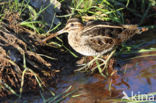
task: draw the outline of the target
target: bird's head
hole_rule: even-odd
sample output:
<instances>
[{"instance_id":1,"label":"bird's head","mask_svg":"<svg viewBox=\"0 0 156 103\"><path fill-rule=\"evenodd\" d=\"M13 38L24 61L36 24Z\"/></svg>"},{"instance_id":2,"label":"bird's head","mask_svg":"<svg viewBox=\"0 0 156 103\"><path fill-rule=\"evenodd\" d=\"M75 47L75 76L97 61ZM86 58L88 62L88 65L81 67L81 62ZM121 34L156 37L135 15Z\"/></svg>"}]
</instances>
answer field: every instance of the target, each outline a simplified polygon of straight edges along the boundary
<instances>
[{"instance_id":1,"label":"bird's head","mask_svg":"<svg viewBox=\"0 0 156 103\"><path fill-rule=\"evenodd\" d=\"M52 35L51 35L46 38L42 40L45 44L46 42L46 41L61 34L66 33L71 33L72 34L76 32L76 33L81 31L83 28L83 24L80 19L76 18L72 18L68 20L65 27L61 30Z\"/></svg>"},{"instance_id":2,"label":"bird's head","mask_svg":"<svg viewBox=\"0 0 156 103\"><path fill-rule=\"evenodd\" d=\"M83 25L80 19L76 18L72 18L68 20L65 27L61 30L57 32L58 35L64 33L77 32L82 30L83 29Z\"/></svg>"}]
</instances>

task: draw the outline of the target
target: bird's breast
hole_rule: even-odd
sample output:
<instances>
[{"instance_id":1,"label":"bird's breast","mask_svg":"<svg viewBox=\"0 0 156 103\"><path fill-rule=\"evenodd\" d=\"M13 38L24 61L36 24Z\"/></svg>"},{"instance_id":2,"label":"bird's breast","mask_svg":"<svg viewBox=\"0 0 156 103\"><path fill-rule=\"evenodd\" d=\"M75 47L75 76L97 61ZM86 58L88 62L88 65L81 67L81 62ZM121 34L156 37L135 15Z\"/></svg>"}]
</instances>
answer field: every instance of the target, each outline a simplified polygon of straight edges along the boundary
<instances>
[{"instance_id":1,"label":"bird's breast","mask_svg":"<svg viewBox=\"0 0 156 103\"><path fill-rule=\"evenodd\" d=\"M96 52L93 50L87 45L86 46L87 38L89 37L84 36L80 36L76 34L74 35L72 34L68 34L68 42L71 47L77 52L83 55L88 56L92 56L96 55Z\"/></svg>"},{"instance_id":2,"label":"bird's breast","mask_svg":"<svg viewBox=\"0 0 156 103\"><path fill-rule=\"evenodd\" d=\"M69 33L68 36L68 42L70 46L74 49L78 47L79 46L80 46L81 39L78 35L77 33Z\"/></svg>"}]
</instances>

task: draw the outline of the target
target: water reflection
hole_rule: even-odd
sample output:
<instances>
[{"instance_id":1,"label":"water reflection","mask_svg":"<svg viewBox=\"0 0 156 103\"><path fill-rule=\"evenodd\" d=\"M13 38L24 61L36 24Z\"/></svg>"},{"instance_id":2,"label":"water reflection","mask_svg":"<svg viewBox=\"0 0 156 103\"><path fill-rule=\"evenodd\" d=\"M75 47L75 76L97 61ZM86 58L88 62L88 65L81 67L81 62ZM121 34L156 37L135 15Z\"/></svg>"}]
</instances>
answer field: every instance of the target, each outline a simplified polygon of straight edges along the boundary
<instances>
[{"instance_id":1,"label":"water reflection","mask_svg":"<svg viewBox=\"0 0 156 103\"><path fill-rule=\"evenodd\" d=\"M142 53L138 55L141 57L133 58L125 61L120 62L121 66L118 70L118 76L114 78L110 77L111 78L105 79L97 74L96 74L92 76L88 76L83 73L76 73L72 75L68 76L65 76L62 80L62 81L67 81L62 84L57 84L60 89L60 85L63 86L67 86L72 85L73 89L80 88L82 89L74 95L80 95L77 97L73 98L69 98L62 102L63 103L112 103L115 98L121 99L123 96L123 91L129 96L141 94L145 94L149 93L154 92L156 91L156 86L155 88L156 82L156 58L153 56L144 56L147 55L151 55L156 54L156 52L145 52L147 53ZM143 39L138 41L138 40L132 43L131 41L131 44L136 43L145 42L139 49L141 48L141 47L146 48L156 47L156 40L154 39L156 35L153 35L154 31L150 31L143 35ZM123 55L120 57L128 57L127 55ZM131 57L134 54L130 54ZM118 67L114 68L117 69L117 68Z\"/></svg>"},{"instance_id":2,"label":"water reflection","mask_svg":"<svg viewBox=\"0 0 156 103\"><path fill-rule=\"evenodd\" d=\"M73 89L80 88L82 89L74 95L80 95L77 97L73 98L69 98L62 102L63 103L107 103L112 103L112 99L115 98L119 98L121 99L123 95L122 92L124 91L128 96L132 96L132 94L133 92L133 95L138 94L144 94L156 91L155 84L156 86L156 74L155 76L156 70L156 62L155 58L152 57L147 59L143 59L141 58L132 60L127 64L122 67L121 68L121 69L124 73L114 80L116 82L112 82L111 89L112 90L109 90L109 86L111 78L107 79L100 79L102 78L98 75L97 77L97 74L93 76L87 76L83 74L85 73L77 73L72 75L74 76L68 76L64 77L63 81L66 81L66 83L60 84L58 85L60 89L60 85L63 86L67 86L72 85L73 87Z\"/></svg>"}]
</instances>

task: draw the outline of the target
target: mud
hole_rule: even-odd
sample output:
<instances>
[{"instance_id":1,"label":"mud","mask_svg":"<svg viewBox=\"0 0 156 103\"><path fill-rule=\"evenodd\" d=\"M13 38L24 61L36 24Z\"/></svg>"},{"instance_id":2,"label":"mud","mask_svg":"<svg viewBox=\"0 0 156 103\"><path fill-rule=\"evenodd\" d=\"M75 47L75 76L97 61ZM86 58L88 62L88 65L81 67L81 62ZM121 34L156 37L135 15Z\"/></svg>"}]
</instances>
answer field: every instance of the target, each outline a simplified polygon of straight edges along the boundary
<instances>
[{"instance_id":1,"label":"mud","mask_svg":"<svg viewBox=\"0 0 156 103\"><path fill-rule=\"evenodd\" d=\"M6 86L8 85L16 94L20 94L19 93L20 88L22 88L24 93L25 92L40 89L39 85L36 79L34 78L38 78L41 82L41 86L44 88L46 83L47 84L54 84L54 82L49 82L49 80L53 80L55 76L55 71L50 69L52 65L51 64L49 59L49 61L40 55L39 52L42 53L40 43L40 38L35 35L35 31L33 35L32 32L34 31L29 32L30 30L21 26L20 25L21 19L19 14L15 12L12 12L6 11L6 14L3 20L0 25L0 76L0 86L2 87L0 90L0 97L4 97L13 94L13 92ZM23 78L22 75L24 75L24 80L20 79ZM24 85L20 83L23 81ZM24 74L24 70L25 72L26 70L25 75Z\"/></svg>"}]
</instances>

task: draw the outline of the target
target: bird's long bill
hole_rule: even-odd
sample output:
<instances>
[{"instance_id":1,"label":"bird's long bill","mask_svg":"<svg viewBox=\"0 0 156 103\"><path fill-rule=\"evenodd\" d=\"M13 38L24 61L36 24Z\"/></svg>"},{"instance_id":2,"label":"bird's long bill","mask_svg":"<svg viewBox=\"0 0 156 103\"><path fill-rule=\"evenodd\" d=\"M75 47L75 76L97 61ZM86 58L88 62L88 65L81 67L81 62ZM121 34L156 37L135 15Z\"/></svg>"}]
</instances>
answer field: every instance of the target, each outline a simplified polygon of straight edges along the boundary
<instances>
[{"instance_id":1,"label":"bird's long bill","mask_svg":"<svg viewBox=\"0 0 156 103\"><path fill-rule=\"evenodd\" d=\"M47 40L48 42L48 40L53 38L57 36L66 32L64 28L59 31L55 33L54 33L42 40L45 44Z\"/></svg>"},{"instance_id":2,"label":"bird's long bill","mask_svg":"<svg viewBox=\"0 0 156 103\"><path fill-rule=\"evenodd\" d=\"M58 35L62 34L66 32L65 28L62 29L57 32L57 36Z\"/></svg>"}]
</instances>

